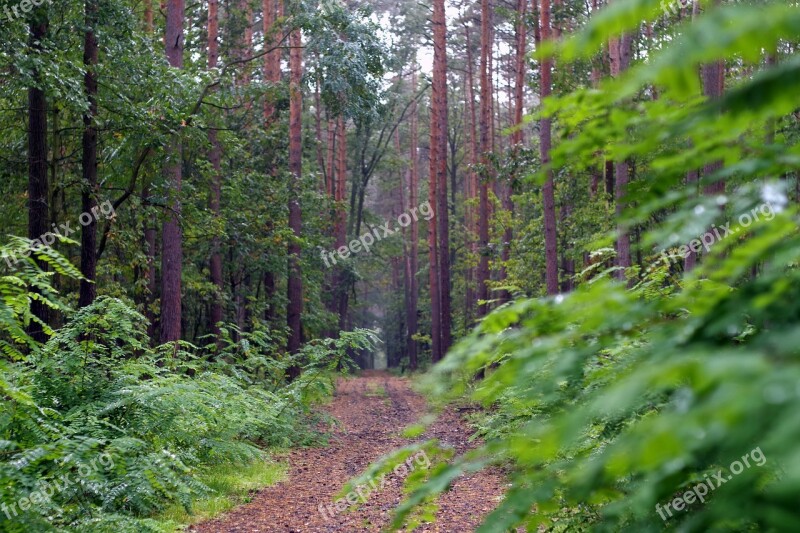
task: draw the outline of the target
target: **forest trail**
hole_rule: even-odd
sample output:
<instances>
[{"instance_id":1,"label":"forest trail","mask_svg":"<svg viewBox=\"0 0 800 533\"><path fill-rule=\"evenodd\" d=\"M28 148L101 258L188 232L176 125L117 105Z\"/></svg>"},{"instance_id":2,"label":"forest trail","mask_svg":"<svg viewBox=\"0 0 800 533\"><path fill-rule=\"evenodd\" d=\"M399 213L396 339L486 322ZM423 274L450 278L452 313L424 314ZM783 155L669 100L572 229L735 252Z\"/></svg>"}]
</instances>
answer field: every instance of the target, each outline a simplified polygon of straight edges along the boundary
<instances>
[{"instance_id":1,"label":"forest trail","mask_svg":"<svg viewBox=\"0 0 800 533\"><path fill-rule=\"evenodd\" d=\"M402 482L393 474L387 475L384 487L369 494L365 503L358 503L350 510L337 512L333 504L345 482L363 472L370 463L397 448L410 442L399 435L405 428L427 413L425 400L410 390L408 380L385 373L372 371L353 378L340 379L334 399L325 409L341 423L335 428L327 447L294 450L289 454L290 472L286 481L255 494L252 501L214 520L194 526L191 531L206 533L239 532L375 532L383 530L390 522L394 509L402 499ZM441 499L436 522L419 527L414 531L460 533L472 531L497 504L502 493L504 480L499 473L490 471L461 477ZM461 452L468 448L469 428L456 411L449 407L422 437L435 438ZM321 511L321 505L333 510L333 517L329 510ZM414 468L424 468L424 461L419 465Z\"/></svg>"}]
</instances>

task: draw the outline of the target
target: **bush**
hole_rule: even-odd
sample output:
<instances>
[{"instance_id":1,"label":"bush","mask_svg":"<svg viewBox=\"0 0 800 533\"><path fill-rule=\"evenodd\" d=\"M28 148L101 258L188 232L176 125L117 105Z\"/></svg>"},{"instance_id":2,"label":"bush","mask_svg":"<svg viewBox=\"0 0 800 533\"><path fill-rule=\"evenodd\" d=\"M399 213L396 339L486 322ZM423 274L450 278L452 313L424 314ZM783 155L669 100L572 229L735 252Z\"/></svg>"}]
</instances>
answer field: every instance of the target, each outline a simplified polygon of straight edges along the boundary
<instances>
[{"instance_id":1,"label":"bush","mask_svg":"<svg viewBox=\"0 0 800 533\"><path fill-rule=\"evenodd\" d=\"M144 318L118 299L103 297L73 314L70 321L43 346L36 345L24 333L31 280L46 287L46 277L32 262L24 274L0 279L0 290L5 296L5 312L0 319L6 337L5 352L18 361L0 361L0 392L5 399L0 409L0 528L4 531L155 531L160 526L148 517L176 502L189 510L194 499L208 495L211 490L198 480L198 472L216 465L242 465L265 459L265 445L289 446L313 440L313 428L304 427L313 419L311 405L331 392L334 372L346 366L349 349L368 347L374 338L365 330L343 334L340 339L313 342L292 358L277 354L264 332L240 333L238 342L224 342L221 350L205 351L184 342L151 349ZM304 371L300 378L288 384L284 376L290 365L300 365Z\"/></svg>"}]
</instances>

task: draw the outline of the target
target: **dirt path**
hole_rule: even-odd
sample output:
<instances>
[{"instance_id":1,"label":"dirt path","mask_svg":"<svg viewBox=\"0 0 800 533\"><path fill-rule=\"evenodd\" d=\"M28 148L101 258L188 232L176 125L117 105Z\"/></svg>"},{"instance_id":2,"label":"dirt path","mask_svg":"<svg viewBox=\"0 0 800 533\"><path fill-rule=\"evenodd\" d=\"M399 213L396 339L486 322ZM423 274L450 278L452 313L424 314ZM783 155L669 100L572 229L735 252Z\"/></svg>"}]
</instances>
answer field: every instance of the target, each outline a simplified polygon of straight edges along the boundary
<instances>
[{"instance_id":1,"label":"dirt path","mask_svg":"<svg viewBox=\"0 0 800 533\"><path fill-rule=\"evenodd\" d=\"M373 461L397 448L410 443L398 434L426 413L425 400L410 390L407 380L383 373L371 372L360 377L341 380L332 403L326 408L341 424L335 431L329 447L295 450L289 455L290 469L288 480L255 494L251 502L215 520L195 526L190 530L205 533L230 532L381 532L389 523L394 509L402 499L401 481L392 475L387 476L384 488L368 495L365 503L359 503L351 510L337 512L331 504L346 482L363 471ZM499 474L484 472L458 479L451 490L441 498L436 523L417 528L416 532L445 532L462 533L473 531L483 516L496 506L502 491L503 480ZM434 438L461 451L467 448L468 428L454 411L446 411L423 437ZM425 463L420 456L420 468Z\"/></svg>"}]
</instances>

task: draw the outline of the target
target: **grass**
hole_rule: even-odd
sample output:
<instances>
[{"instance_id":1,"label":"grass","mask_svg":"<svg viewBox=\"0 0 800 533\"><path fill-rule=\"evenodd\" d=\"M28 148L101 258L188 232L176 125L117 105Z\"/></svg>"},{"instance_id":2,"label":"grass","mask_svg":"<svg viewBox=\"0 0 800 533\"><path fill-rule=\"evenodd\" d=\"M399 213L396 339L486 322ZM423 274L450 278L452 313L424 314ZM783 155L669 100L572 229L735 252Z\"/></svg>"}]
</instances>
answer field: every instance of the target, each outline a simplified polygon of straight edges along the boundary
<instances>
[{"instance_id":1,"label":"grass","mask_svg":"<svg viewBox=\"0 0 800 533\"><path fill-rule=\"evenodd\" d=\"M367 386L368 390L365 394L366 397L374 397L387 398L388 395L385 389L382 385L375 383L369 383Z\"/></svg>"},{"instance_id":2,"label":"grass","mask_svg":"<svg viewBox=\"0 0 800 533\"><path fill-rule=\"evenodd\" d=\"M286 479L288 465L268 460L258 460L244 466L221 465L211 468L199 476L199 480L213 490L214 494L193 503L192 512L188 513L181 505L177 504L171 506L157 516L156 520L163 525L163 531L180 531L193 524L203 522L230 510L236 506L249 502L254 491L274 485Z\"/></svg>"}]
</instances>

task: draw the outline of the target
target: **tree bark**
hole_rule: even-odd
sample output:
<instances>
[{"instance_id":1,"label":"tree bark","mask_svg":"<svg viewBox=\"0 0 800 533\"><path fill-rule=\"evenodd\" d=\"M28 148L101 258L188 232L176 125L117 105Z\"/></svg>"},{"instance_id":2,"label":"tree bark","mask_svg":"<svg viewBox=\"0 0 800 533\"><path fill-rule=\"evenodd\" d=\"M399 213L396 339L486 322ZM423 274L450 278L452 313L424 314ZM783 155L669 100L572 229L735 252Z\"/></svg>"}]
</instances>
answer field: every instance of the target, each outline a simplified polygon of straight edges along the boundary
<instances>
[{"instance_id":1,"label":"tree bark","mask_svg":"<svg viewBox=\"0 0 800 533\"><path fill-rule=\"evenodd\" d=\"M154 216L144 210L143 237L143 243L145 259L145 265L143 270L144 284L145 288L143 292L142 301L144 309L143 313L148 322L147 330L149 338L154 341L157 329L156 318L152 305L157 290L156 269L156 257L157 225ZM154 30L152 0L146 0L144 17L145 29L148 37L152 37ZM146 180L142 187L140 198L143 209L150 205L150 185Z\"/></svg>"},{"instance_id":2,"label":"tree bark","mask_svg":"<svg viewBox=\"0 0 800 533\"><path fill-rule=\"evenodd\" d=\"M276 36L279 26L278 16L282 16L282 0L262 0L262 26L265 46L271 48L277 48L264 55L263 73L264 79L272 85L277 85L281 80L281 50L274 46L278 41ZM277 316L275 300L277 286L276 273L268 270L264 274L265 298L265 320L270 324L276 320ZM271 96L267 95L264 101L263 113L265 130L269 129L276 116L276 110ZM267 221L267 230L271 233L273 229L272 221ZM269 169L269 172L274 173L274 169Z\"/></svg>"},{"instance_id":3,"label":"tree bark","mask_svg":"<svg viewBox=\"0 0 800 533\"><path fill-rule=\"evenodd\" d=\"M148 35L152 35L154 27L153 8L153 0L144 0L144 16L145 30Z\"/></svg>"},{"instance_id":4,"label":"tree bark","mask_svg":"<svg viewBox=\"0 0 800 533\"><path fill-rule=\"evenodd\" d=\"M429 290L431 302L431 348L432 360L435 362L440 360L442 356L441 347L441 327L440 298L438 267L437 221L433 219L428 222L429 271ZM432 172L429 177L429 204L437 207L437 182L435 174ZM431 137L438 122L434 117L431 109ZM438 157L434 153L438 148L433 142L430 147L430 158Z\"/></svg>"},{"instance_id":5,"label":"tree bark","mask_svg":"<svg viewBox=\"0 0 800 533\"><path fill-rule=\"evenodd\" d=\"M417 279L418 265L418 251L419 229L416 217L411 217L409 247L406 264L408 283L407 324L407 351L409 359L409 368L413 371L417 369L418 363L418 350L417 343L414 337L418 331L418 283ZM409 175L409 207L413 208L418 205L419 160L418 147L419 143L418 120L418 106L415 99L410 111L410 157L411 163ZM412 95L415 95L418 85L417 66L415 62L412 78Z\"/></svg>"},{"instance_id":6,"label":"tree bark","mask_svg":"<svg viewBox=\"0 0 800 533\"><path fill-rule=\"evenodd\" d=\"M558 273L558 256L554 175L552 169L548 168L546 172L546 178L542 193L543 197L543 212L546 270L545 274L546 290L548 295L555 295L559 292ZM550 117L543 117L540 121L540 142L541 164L547 168L551 161L550 153L551 149L552 122ZM542 101L551 94L552 86L552 61L549 57L541 61L541 77L540 96ZM550 0L541 0L541 8L540 13L541 23L540 34L542 43L551 39L550 6Z\"/></svg>"},{"instance_id":7,"label":"tree bark","mask_svg":"<svg viewBox=\"0 0 800 533\"><path fill-rule=\"evenodd\" d=\"M36 87L28 87L28 96L28 239L37 240L49 231L49 196L47 130L47 103L44 91ZM42 49L42 40L46 37L48 30L48 21L37 17L30 25L30 46L32 54L39 54ZM33 315L46 324L50 322L48 308L36 299L31 304L31 311ZM44 329L39 323L31 322L27 332L37 342L43 343L48 339ZM33 74L37 79L41 79L41 73L37 71ZM40 263L40 267L46 267Z\"/></svg>"},{"instance_id":8,"label":"tree bark","mask_svg":"<svg viewBox=\"0 0 800 533\"><path fill-rule=\"evenodd\" d=\"M287 294L288 298L287 311L287 324L289 328L287 351L291 354L297 353L302 345L302 329L301 318L303 306L303 288L301 266L301 251L300 240L302 236L302 217L299 199L302 175L302 112L303 108L302 79L303 74L302 37L299 29L294 29L290 37L290 70L291 74L290 93L289 169L293 177L290 183L289 216L289 227L293 234L288 246L288 273ZM289 377L296 378L301 371L298 367L289 368Z\"/></svg>"},{"instance_id":9,"label":"tree bark","mask_svg":"<svg viewBox=\"0 0 800 533\"><path fill-rule=\"evenodd\" d=\"M478 226L479 222L473 200L478 196L478 176L475 168L479 162L476 129L478 122L475 105L474 82L474 67L470 27L465 24L466 59L465 92L467 109L469 156L470 169L467 176L465 190L465 198L468 205L465 207L466 245L472 257L476 257L478 253L478 243L475 238L479 231ZM465 278L466 291L465 296L465 330L472 323L473 315L477 305L477 292L475 287L476 269L468 264L466 271Z\"/></svg>"},{"instance_id":10,"label":"tree bark","mask_svg":"<svg viewBox=\"0 0 800 533\"><path fill-rule=\"evenodd\" d=\"M437 181L437 210L436 215L438 239L438 261L441 321L440 319L441 335L440 356L444 356L452 344L451 321L450 254L449 239L449 222L447 158L447 139L448 127L446 25L445 4L444 0L433 0L433 27L434 55L432 92L432 115L437 122L435 130L431 128L431 145L436 144L436 157L430 160L431 177Z\"/></svg>"},{"instance_id":11,"label":"tree bark","mask_svg":"<svg viewBox=\"0 0 800 533\"><path fill-rule=\"evenodd\" d=\"M89 107L83 115L82 156L82 213L92 213L96 211L98 188L97 159L97 131L94 125L94 120L97 114L97 89L96 68L98 60L98 44L95 30L98 20L98 9L97 0L86 0L85 11L86 30L84 36L84 50L83 61L85 70L84 79L84 89ZM90 223L82 227L81 242L81 272L84 278L80 281L79 307L90 306L96 297L97 233L97 221L93 215Z\"/></svg>"},{"instance_id":12,"label":"tree bark","mask_svg":"<svg viewBox=\"0 0 800 533\"><path fill-rule=\"evenodd\" d=\"M491 64L491 58L493 46L492 31L494 5L493 0L481 0L481 40L480 73L481 94L480 99L481 110L480 119L480 139L481 161L484 170L479 185L478 236L479 259L477 273L478 318L486 315L488 310L489 250L489 220L488 181L491 174L489 167L491 163L489 156L492 149L493 116L492 111L493 94Z\"/></svg>"},{"instance_id":13,"label":"tree bark","mask_svg":"<svg viewBox=\"0 0 800 533\"><path fill-rule=\"evenodd\" d=\"M263 0L262 5L262 27L264 35L264 46L270 48L274 48L278 41L276 36L278 27L277 13L282 10L282 0ZM276 49L271 51L264 56L264 60L263 71L264 79L272 84L278 84L281 79L280 63L281 59L281 49ZM264 107L265 129L274 120L275 110L274 103L269 95L265 98Z\"/></svg>"},{"instance_id":14,"label":"tree bark","mask_svg":"<svg viewBox=\"0 0 800 533\"><path fill-rule=\"evenodd\" d=\"M211 283L215 286L215 292L211 305L209 320L210 332L219 339L221 332L218 324L223 321L223 302L224 288L223 267L220 238L216 235L212 238L210 262L209 266ZM217 131L209 128L208 137L210 146L209 159L212 169L212 174L209 203L210 209L215 220L219 224L221 217L221 206L222 174L221 163L222 151L217 136ZM209 0L208 23L207 29L208 37L208 69L216 69L218 65L219 50L218 41L218 10L219 4L218 0Z\"/></svg>"},{"instance_id":15,"label":"tree bark","mask_svg":"<svg viewBox=\"0 0 800 533\"><path fill-rule=\"evenodd\" d=\"M171 140L167 148L167 160L164 171L171 195L168 212L162 230L162 257L161 324L160 340L162 344L179 340L181 336L181 313L182 309L181 286L183 252L182 245L182 231L180 226L182 174L182 141L178 133ZM183 29L185 14L185 0L168 0L165 44L168 61L171 67L179 69L183 67L183 50L184 46Z\"/></svg>"},{"instance_id":16,"label":"tree bark","mask_svg":"<svg viewBox=\"0 0 800 533\"><path fill-rule=\"evenodd\" d=\"M517 13L517 22L515 28L516 52L514 64L513 121L512 125L515 129L511 139L512 149L517 153L524 143L523 119L524 111L524 94L526 73L527 27L525 23L527 12L527 0L518 0ZM513 240L513 230L510 222L513 218L514 205L511 198L512 190L512 184L511 180L501 184L501 200L503 209L509 213L509 221L504 230L502 252L501 258L502 262L498 278L502 281L508 280L507 264L510 259L511 244ZM499 299L501 303L508 302L511 298L509 291L505 289L501 291Z\"/></svg>"},{"instance_id":17,"label":"tree bark","mask_svg":"<svg viewBox=\"0 0 800 533\"><path fill-rule=\"evenodd\" d=\"M724 92L725 65L724 61L720 60L702 66L702 74L703 92L710 102L720 99ZM717 195L724 194L726 186L724 180L719 180L705 186L704 191L706 195ZM704 164L703 173L704 179L707 179L714 174L722 169L724 163L720 160Z\"/></svg>"},{"instance_id":18,"label":"tree bark","mask_svg":"<svg viewBox=\"0 0 800 533\"><path fill-rule=\"evenodd\" d=\"M337 249L345 245L347 238L346 220L347 216L344 205L346 191L347 177L347 122L344 116L340 116L337 121L336 150L336 174L335 197L337 204L335 232L335 240ZM349 287L344 281L341 267L337 273L338 280L336 289L337 301L337 310L339 317L339 330L346 330L346 322L349 300Z\"/></svg>"}]
</instances>

